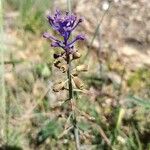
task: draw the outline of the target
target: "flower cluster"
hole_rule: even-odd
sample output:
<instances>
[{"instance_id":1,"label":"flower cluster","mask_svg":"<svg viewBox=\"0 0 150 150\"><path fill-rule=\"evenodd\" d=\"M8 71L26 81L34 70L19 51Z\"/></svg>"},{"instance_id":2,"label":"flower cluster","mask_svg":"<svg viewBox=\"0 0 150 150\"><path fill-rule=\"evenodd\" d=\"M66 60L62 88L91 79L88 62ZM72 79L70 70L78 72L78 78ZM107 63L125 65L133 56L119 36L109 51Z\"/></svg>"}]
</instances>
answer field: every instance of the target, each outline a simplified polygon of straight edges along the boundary
<instances>
[{"instance_id":1,"label":"flower cluster","mask_svg":"<svg viewBox=\"0 0 150 150\"><path fill-rule=\"evenodd\" d=\"M74 53L74 43L79 40L84 40L85 38L84 36L80 34L76 36L73 40L70 41L70 38L72 31L84 20L80 18L78 20L75 14L67 12L64 15L61 11L57 10L56 11L53 17L49 16L47 16L48 21L51 27L62 37L63 37L63 40L60 40L58 39L46 32L42 36L48 39L52 40L51 46L54 47L59 47L63 49L67 54L71 54Z\"/></svg>"},{"instance_id":2,"label":"flower cluster","mask_svg":"<svg viewBox=\"0 0 150 150\"><path fill-rule=\"evenodd\" d=\"M79 65L73 69L69 66L69 61L75 60L80 58L82 56L81 55L78 51L74 49L74 45L76 41L80 40L84 40L85 38L84 36L80 34L75 37L74 39L70 38L72 33L77 26L84 20L80 18L78 19L73 13L67 12L64 15L61 11L57 10L56 11L53 17L49 16L47 17L50 25L53 29L60 37L60 39L57 38L53 36L46 32L43 35L43 37L52 41L51 46L53 47L57 47L62 49L65 50L61 53L54 54L55 61L54 62L54 66L59 69L62 73L69 72L71 72L69 74L72 80L71 81L72 82L74 87L79 89L83 89L84 87L84 85L82 81L78 76L80 72L84 72L87 71L87 65ZM69 80L66 81L61 81L54 84L53 89L54 92L59 92L60 90L67 89L66 84ZM68 68L70 67L71 69Z\"/></svg>"}]
</instances>

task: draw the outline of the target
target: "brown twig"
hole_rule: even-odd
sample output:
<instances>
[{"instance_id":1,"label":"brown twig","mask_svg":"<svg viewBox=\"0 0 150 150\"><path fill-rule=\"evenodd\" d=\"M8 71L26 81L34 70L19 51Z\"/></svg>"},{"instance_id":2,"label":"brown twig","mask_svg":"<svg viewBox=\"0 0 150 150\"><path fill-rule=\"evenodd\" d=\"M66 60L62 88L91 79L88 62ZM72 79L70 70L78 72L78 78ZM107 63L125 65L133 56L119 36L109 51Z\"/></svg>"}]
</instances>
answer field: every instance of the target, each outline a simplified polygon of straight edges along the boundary
<instances>
[{"instance_id":1,"label":"brown twig","mask_svg":"<svg viewBox=\"0 0 150 150\"><path fill-rule=\"evenodd\" d=\"M59 139L61 138L68 133L73 127L74 126L71 126L67 128L58 136L58 140Z\"/></svg>"}]
</instances>

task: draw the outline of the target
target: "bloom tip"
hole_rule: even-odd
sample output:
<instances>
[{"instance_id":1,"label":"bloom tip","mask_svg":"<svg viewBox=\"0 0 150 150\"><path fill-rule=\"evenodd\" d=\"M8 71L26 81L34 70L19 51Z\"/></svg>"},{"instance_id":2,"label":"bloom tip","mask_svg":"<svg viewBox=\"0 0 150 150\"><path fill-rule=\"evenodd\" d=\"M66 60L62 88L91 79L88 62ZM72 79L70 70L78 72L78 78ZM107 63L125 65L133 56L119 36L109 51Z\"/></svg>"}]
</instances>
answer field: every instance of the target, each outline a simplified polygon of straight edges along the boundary
<instances>
[{"instance_id":1,"label":"bloom tip","mask_svg":"<svg viewBox=\"0 0 150 150\"><path fill-rule=\"evenodd\" d=\"M85 36L80 34L80 35L77 36L76 39L81 40L85 40Z\"/></svg>"},{"instance_id":2,"label":"bloom tip","mask_svg":"<svg viewBox=\"0 0 150 150\"><path fill-rule=\"evenodd\" d=\"M83 22L83 18L79 18L79 22Z\"/></svg>"},{"instance_id":3,"label":"bloom tip","mask_svg":"<svg viewBox=\"0 0 150 150\"><path fill-rule=\"evenodd\" d=\"M49 38L49 35L46 31L43 35L44 38Z\"/></svg>"}]
</instances>

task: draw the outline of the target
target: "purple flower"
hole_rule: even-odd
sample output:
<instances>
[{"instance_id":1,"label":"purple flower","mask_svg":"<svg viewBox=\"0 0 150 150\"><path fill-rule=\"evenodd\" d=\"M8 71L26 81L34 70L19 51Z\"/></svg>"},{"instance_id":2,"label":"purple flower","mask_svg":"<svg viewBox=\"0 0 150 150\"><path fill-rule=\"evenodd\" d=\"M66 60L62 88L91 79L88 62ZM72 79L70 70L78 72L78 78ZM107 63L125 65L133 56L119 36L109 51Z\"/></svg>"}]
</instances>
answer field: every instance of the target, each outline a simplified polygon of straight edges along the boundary
<instances>
[{"instance_id":1,"label":"purple flower","mask_svg":"<svg viewBox=\"0 0 150 150\"><path fill-rule=\"evenodd\" d=\"M66 12L64 15L61 11L57 10L56 11L53 17L47 15L48 21L50 25L53 29L54 30L62 37L63 37L63 40L59 40L53 36L52 36L48 33L47 32L43 34L43 37L48 39L52 40L52 42L51 46L54 47L59 47L65 50L65 52L69 54L74 52L73 51L74 43L79 40L84 40L85 38L82 34L78 35L71 41L69 41L69 39L73 30L83 21L81 18L77 19L76 15L75 15L72 13Z\"/></svg>"}]
</instances>

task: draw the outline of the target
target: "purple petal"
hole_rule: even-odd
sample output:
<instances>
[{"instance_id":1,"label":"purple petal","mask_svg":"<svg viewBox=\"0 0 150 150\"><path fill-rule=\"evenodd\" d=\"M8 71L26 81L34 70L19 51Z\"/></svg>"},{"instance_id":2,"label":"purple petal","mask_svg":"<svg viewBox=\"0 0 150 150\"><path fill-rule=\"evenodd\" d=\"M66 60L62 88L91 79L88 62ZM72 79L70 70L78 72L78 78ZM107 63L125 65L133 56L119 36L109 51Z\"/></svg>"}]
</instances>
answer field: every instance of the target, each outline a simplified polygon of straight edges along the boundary
<instances>
[{"instance_id":1,"label":"purple petal","mask_svg":"<svg viewBox=\"0 0 150 150\"><path fill-rule=\"evenodd\" d=\"M53 20L53 19L49 14L47 17L48 20Z\"/></svg>"},{"instance_id":2,"label":"purple petal","mask_svg":"<svg viewBox=\"0 0 150 150\"><path fill-rule=\"evenodd\" d=\"M51 45L51 47L59 47L59 43L57 42L52 42Z\"/></svg>"},{"instance_id":3,"label":"purple petal","mask_svg":"<svg viewBox=\"0 0 150 150\"><path fill-rule=\"evenodd\" d=\"M76 39L79 40L85 40L85 36L80 34L81 35L76 36Z\"/></svg>"},{"instance_id":4,"label":"purple petal","mask_svg":"<svg viewBox=\"0 0 150 150\"><path fill-rule=\"evenodd\" d=\"M61 42L53 36L52 37L49 33L45 32L43 35L43 37L48 39L53 40L59 42Z\"/></svg>"},{"instance_id":5,"label":"purple petal","mask_svg":"<svg viewBox=\"0 0 150 150\"><path fill-rule=\"evenodd\" d=\"M71 42L66 46L70 46L69 47L72 45L78 40L85 40L85 36L83 35L77 35L79 36L75 36L77 37Z\"/></svg>"},{"instance_id":6,"label":"purple petal","mask_svg":"<svg viewBox=\"0 0 150 150\"><path fill-rule=\"evenodd\" d=\"M63 14L60 10L56 10L54 16L47 16L48 20L49 23L52 28L59 33L60 36L63 37L63 41L62 39L61 41L56 38L48 33L47 32L43 34L43 37L48 39L52 40L52 42L51 46L54 47L59 47L65 50L66 53L73 53L73 49L74 43L78 40L83 40L86 38L82 35L80 35L76 36L70 43L69 40L70 36L72 32L83 20L84 19L80 18L77 21L77 18L75 14L68 12L67 12Z\"/></svg>"},{"instance_id":7,"label":"purple petal","mask_svg":"<svg viewBox=\"0 0 150 150\"><path fill-rule=\"evenodd\" d=\"M64 49L64 44L63 46L62 42L52 42L51 47L59 47L63 49Z\"/></svg>"},{"instance_id":8,"label":"purple petal","mask_svg":"<svg viewBox=\"0 0 150 150\"><path fill-rule=\"evenodd\" d=\"M79 23L83 22L83 19L81 17L77 22L72 29L72 32L79 24Z\"/></svg>"}]
</instances>

